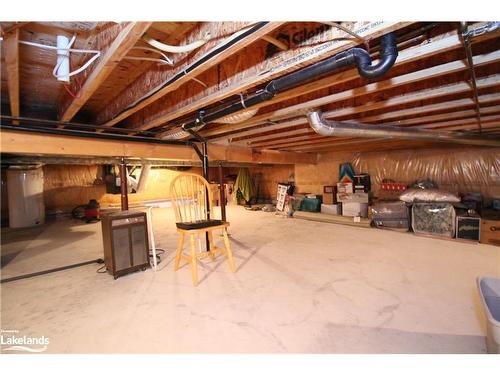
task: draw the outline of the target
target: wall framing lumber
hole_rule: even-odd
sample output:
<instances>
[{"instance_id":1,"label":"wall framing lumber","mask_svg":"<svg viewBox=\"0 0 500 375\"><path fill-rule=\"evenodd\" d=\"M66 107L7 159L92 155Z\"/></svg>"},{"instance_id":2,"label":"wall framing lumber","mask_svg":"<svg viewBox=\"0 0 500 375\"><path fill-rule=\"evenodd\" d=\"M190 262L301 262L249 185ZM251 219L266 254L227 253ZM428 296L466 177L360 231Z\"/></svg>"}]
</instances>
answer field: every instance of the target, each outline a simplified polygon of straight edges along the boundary
<instances>
[{"instance_id":1,"label":"wall framing lumber","mask_svg":"<svg viewBox=\"0 0 500 375\"><path fill-rule=\"evenodd\" d=\"M130 157L175 160L200 161L192 147L186 146L152 144L78 137L31 133L8 130L3 130L1 136L1 152L17 154L38 155L116 157ZM221 161L262 164L315 164L317 160L317 154L310 154L265 150L261 151L248 148L234 147L228 147L217 145L209 145L209 161Z\"/></svg>"},{"instance_id":2,"label":"wall framing lumber","mask_svg":"<svg viewBox=\"0 0 500 375\"><path fill-rule=\"evenodd\" d=\"M150 26L153 22L130 22L118 35L104 54L98 60L97 66L94 68L79 91L76 97L72 99L64 110L61 119L62 123L70 121L98 88L109 76L122 59L137 42Z\"/></svg>"}]
</instances>

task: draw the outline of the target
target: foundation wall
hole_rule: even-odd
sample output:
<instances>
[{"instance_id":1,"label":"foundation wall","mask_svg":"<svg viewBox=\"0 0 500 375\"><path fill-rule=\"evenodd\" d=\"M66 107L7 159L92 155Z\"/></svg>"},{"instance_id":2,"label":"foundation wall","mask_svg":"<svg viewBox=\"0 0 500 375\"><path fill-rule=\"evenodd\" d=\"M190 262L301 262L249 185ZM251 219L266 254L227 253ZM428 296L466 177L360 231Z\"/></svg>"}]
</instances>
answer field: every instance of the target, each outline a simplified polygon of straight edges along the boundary
<instances>
[{"instance_id":1,"label":"foundation wall","mask_svg":"<svg viewBox=\"0 0 500 375\"><path fill-rule=\"evenodd\" d=\"M381 182L384 178L410 184L416 180L429 178L437 183L439 187L454 193L460 193L478 191L487 197L500 197L500 153L499 149L473 148L464 148L454 149L434 149L380 152L352 153L337 153L333 152L321 154L319 163L315 165L296 165L295 170L296 184L299 192L321 194L325 185L335 185L339 178L339 164L350 161L356 173L370 173L374 194L379 191Z\"/></svg>"}]
</instances>

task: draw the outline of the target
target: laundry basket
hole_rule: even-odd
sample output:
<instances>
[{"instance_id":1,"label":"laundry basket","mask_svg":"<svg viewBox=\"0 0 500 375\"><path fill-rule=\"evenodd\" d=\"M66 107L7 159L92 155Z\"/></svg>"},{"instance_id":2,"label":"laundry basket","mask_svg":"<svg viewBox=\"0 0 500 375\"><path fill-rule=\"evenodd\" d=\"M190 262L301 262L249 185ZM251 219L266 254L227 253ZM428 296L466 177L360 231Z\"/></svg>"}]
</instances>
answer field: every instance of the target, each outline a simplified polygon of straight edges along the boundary
<instances>
[{"instance_id":1,"label":"laundry basket","mask_svg":"<svg viewBox=\"0 0 500 375\"><path fill-rule=\"evenodd\" d=\"M479 291L484 308L487 320L487 329L486 344L488 353L500 354L500 279L498 278L481 277L477 279Z\"/></svg>"}]
</instances>

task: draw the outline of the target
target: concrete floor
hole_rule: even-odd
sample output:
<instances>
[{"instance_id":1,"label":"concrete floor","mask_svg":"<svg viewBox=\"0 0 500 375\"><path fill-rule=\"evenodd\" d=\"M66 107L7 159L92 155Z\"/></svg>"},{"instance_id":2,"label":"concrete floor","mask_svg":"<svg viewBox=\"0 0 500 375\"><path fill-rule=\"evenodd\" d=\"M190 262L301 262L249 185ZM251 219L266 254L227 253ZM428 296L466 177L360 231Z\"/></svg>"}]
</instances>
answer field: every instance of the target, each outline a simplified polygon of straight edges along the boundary
<instances>
[{"instance_id":1,"label":"concrete floor","mask_svg":"<svg viewBox=\"0 0 500 375\"><path fill-rule=\"evenodd\" d=\"M148 270L114 280L109 274L96 274L97 264L1 285L1 329L15 329L26 335L44 335L50 339L48 353L479 353L485 353L484 319L475 282L479 275L500 277L500 247L417 237L410 234L305 221L280 217L271 213L246 211L242 207L230 206L228 212L232 245L238 270L233 275L224 259L206 260L199 269L200 284L198 288L192 287L190 270L187 266L174 273L172 269L173 252L177 238L171 209L154 209L154 220L158 246L167 250L158 271ZM2 278L102 257L100 224L86 224L70 220L58 220L35 229L3 231L2 256L7 263L2 269Z\"/></svg>"}]
</instances>

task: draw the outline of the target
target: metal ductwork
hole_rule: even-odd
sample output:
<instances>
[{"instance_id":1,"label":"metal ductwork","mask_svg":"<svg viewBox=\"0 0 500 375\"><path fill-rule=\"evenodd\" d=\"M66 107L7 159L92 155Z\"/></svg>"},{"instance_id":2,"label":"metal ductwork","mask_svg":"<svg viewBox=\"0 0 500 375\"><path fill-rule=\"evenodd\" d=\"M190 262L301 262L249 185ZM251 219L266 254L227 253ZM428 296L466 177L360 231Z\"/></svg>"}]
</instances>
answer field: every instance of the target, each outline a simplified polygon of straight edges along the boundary
<instances>
[{"instance_id":1,"label":"metal ductwork","mask_svg":"<svg viewBox=\"0 0 500 375\"><path fill-rule=\"evenodd\" d=\"M194 129L232 114L241 110L248 109L257 104L271 99L279 93L301 85L342 68L353 65L356 65L360 75L366 78L376 78L386 73L393 65L396 60L398 53L397 49L396 38L392 32L381 37L381 43L380 60L376 65L372 65L372 60L369 53L365 50L360 48L353 48L329 58L269 82L262 91L260 90L246 97L241 96L240 100L214 112L208 114L203 110L199 111L198 115L195 120L184 124L181 128L172 129L172 134L175 133L178 138L176 138L168 132L162 139L169 138L177 139L187 134L184 132L188 129Z\"/></svg>"},{"instance_id":2,"label":"metal ductwork","mask_svg":"<svg viewBox=\"0 0 500 375\"><path fill-rule=\"evenodd\" d=\"M372 138L384 138L403 139L424 141L454 143L472 145L500 147L500 139L496 139L472 136L459 132L434 131L425 129L413 128L406 128L397 126L378 124L374 125L351 122L339 121L332 121L324 119L320 111L312 111L307 114L310 126L317 133L324 136L353 137Z\"/></svg>"}]
</instances>

